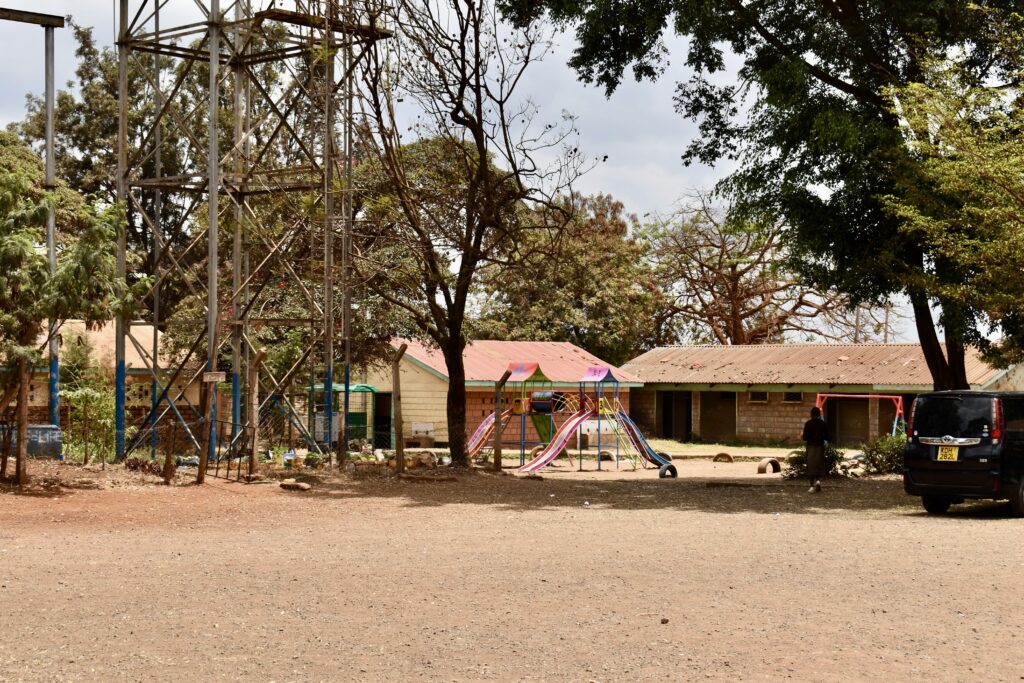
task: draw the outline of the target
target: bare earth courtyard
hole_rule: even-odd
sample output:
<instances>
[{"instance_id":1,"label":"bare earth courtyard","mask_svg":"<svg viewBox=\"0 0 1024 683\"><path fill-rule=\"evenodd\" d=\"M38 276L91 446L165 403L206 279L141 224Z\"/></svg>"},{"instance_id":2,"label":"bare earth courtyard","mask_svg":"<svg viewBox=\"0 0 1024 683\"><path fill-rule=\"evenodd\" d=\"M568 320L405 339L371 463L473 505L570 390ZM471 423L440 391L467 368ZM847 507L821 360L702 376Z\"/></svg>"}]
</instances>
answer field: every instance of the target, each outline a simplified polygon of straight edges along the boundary
<instances>
[{"instance_id":1,"label":"bare earth courtyard","mask_svg":"<svg viewBox=\"0 0 1024 683\"><path fill-rule=\"evenodd\" d=\"M273 485L156 486L139 475L91 473L105 488L86 489L81 468L32 465L37 481L56 476L81 487L40 487L31 495L0 494L0 681L82 681L249 680L274 681L433 680L624 681L634 680L991 681L1024 679L1021 622L1024 613L1022 525L998 503L959 506L946 518L927 517L895 478L829 481L822 495L809 495L803 484L754 473L754 463L687 462L676 480L658 480L655 471L572 473L564 464L535 481L475 472L453 481L402 481L375 477L322 481L307 493L289 493Z\"/></svg>"}]
</instances>

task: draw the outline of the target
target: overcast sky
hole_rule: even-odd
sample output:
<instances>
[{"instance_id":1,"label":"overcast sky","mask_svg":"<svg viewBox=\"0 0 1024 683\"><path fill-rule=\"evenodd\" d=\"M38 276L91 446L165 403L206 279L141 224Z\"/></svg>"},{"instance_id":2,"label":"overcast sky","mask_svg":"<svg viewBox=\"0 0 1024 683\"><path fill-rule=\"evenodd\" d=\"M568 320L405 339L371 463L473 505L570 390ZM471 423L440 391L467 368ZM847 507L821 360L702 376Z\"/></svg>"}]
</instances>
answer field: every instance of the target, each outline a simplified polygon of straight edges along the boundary
<instances>
[{"instance_id":1,"label":"overcast sky","mask_svg":"<svg viewBox=\"0 0 1024 683\"><path fill-rule=\"evenodd\" d=\"M674 112L672 98L676 81L686 78L680 66L671 66L658 83L626 81L610 99L598 88L580 83L566 63L572 51L573 35L564 33L554 52L533 68L523 86L545 117L556 117L563 109L577 116L581 150L590 157L609 157L577 183L577 189L587 194L605 192L622 201L628 212L640 215L669 212L678 199L692 189L709 189L731 169L727 167L682 166L681 154L696 132L696 125ZM23 117L26 92L42 93L44 74L43 29L32 25L0 21L0 37L4 58L0 62L0 127ZM116 0L0 0L4 7L61 15L72 15L77 23L94 27L96 39L100 45L113 45ZM56 30L56 81L59 90L74 76L74 39L69 29ZM171 0L165 11L164 25L196 21L194 0ZM682 65L683 43L677 40L669 43L669 50ZM902 339L917 339L909 323L899 331ZM138 0L131 0L131 8L138 7Z\"/></svg>"},{"instance_id":2,"label":"overcast sky","mask_svg":"<svg viewBox=\"0 0 1024 683\"><path fill-rule=\"evenodd\" d=\"M623 202L630 213L668 212L677 198L693 187L710 188L725 171L700 167L685 168L680 160L683 149L694 134L695 126L674 112L672 100L675 79L671 74L658 83L626 83L608 100L600 89L579 83L574 73L566 64L572 48L572 35L565 36L554 53L532 70L524 89L535 100L544 116L557 116L563 109L578 116L582 151L590 156L609 158L577 184L584 193L607 192ZM0 63L0 126L23 117L26 92L43 93L43 29L31 25L0 21L0 40L5 58ZM5 7L62 15L72 15L77 23L93 26L99 44L113 45L115 17L113 0L0 0ZM74 42L70 30L56 31L56 80L59 89L74 75ZM188 12L181 20L193 20L194 4L193 0L170 0L168 12ZM171 24L171 16L163 24Z\"/></svg>"}]
</instances>

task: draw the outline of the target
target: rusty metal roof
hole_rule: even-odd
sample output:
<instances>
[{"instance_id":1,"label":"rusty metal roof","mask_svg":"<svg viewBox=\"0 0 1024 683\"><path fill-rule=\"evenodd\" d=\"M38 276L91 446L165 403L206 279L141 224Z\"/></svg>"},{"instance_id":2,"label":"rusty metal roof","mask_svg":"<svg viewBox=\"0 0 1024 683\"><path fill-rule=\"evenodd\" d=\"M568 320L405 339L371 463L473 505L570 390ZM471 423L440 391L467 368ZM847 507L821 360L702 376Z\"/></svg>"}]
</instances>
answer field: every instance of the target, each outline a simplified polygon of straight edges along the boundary
<instances>
[{"instance_id":1,"label":"rusty metal roof","mask_svg":"<svg viewBox=\"0 0 1024 683\"><path fill-rule=\"evenodd\" d=\"M735 346L718 345L674 346L656 348L625 364L622 369L637 375L646 383L773 385L863 385L928 390L933 382L919 344L775 344ZM967 378L973 387L984 387L1004 372L983 361L975 350L968 349L966 363Z\"/></svg>"},{"instance_id":2,"label":"rusty metal roof","mask_svg":"<svg viewBox=\"0 0 1024 683\"><path fill-rule=\"evenodd\" d=\"M481 340L469 343L463 353L467 383L495 383L512 363L537 363L542 371L552 382L561 384L578 383L591 366L614 367L570 342L502 341ZM444 378L448 378L447 367L440 350L421 341L401 339L392 343L396 346L404 342L408 344L407 355ZM615 375L623 384L640 384L641 380L634 374L615 369Z\"/></svg>"}]
</instances>

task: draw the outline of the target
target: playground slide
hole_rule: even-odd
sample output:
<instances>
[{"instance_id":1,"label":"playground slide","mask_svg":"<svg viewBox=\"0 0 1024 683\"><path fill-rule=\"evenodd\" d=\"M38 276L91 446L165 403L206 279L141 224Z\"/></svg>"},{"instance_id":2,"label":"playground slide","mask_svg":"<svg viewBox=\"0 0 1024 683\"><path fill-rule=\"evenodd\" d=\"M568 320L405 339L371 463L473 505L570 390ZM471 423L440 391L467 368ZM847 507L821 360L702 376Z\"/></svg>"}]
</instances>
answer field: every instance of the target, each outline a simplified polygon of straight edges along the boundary
<instances>
[{"instance_id":1,"label":"playground slide","mask_svg":"<svg viewBox=\"0 0 1024 683\"><path fill-rule=\"evenodd\" d=\"M596 410L585 408L570 417L558 430L549 444L535 458L519 468L518 472L525 473L534 472L554 460L565 447L573 433L575 433L582 423L596 415Z\"/></svg>"},{"instance_id":2,"label":"playground slide","mask_svg":"<svg viewBox=\"0 0 1024 683\"><path fill-rule=\"evenodd\" d=\"M479 452L487 443L489 438L493 432L495 424L495 413L491 413L481 423L470 438L468 444L468 449L470 457L475 457ZM511 409L507 409L500 415L503 423L507 421L511 414Z\"/></svg>"},{"instance_id":3,"label":"playground slide","mask_svg":"<svg viewBox=\"0 0 1024 683\"><path fill-rule=\"evenodd\" d=\"M649 444L643 436L639 428L622 409L616 415L636 449L645 460L654 465L660 467L669 463L670 461L656 452Z\"/></svg>"}]
</instances>

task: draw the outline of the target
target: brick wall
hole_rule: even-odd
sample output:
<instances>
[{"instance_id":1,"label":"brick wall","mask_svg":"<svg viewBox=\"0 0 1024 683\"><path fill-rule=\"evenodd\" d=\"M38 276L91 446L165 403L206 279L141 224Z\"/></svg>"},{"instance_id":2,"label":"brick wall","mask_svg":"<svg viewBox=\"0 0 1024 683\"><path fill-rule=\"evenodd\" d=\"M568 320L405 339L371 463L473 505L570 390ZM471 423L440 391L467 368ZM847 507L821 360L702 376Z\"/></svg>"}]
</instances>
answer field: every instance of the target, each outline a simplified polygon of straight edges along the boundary
<instances>
[{"instance_id":1,"label":"brick wall","mask_svg":"<svg viewBox=\"0 0 1024 683\"><path fill-rule=\"evenodd\" d=\"M812 392L804 392L802 402L783 402L784 393L778 392L768 392L768 403L751 403L749 399L750 393L738 392L737 397L737 438L742 441L757 442L782 441L791 444L799 444L803 425L809 417L810 410L815 404L816 394Z\"/></svg>"},{"instance_id":2,"label":"brick wall","mask_svg":"<svg viewBox=\"0 0 1024 683\"><path fill-rule=\"evenodd\" d=\"M629 414L645 434L654 434L656 431L657 419L657 392L652 390L636 390L632 393Z\"/></svg>"}]
</instances>

